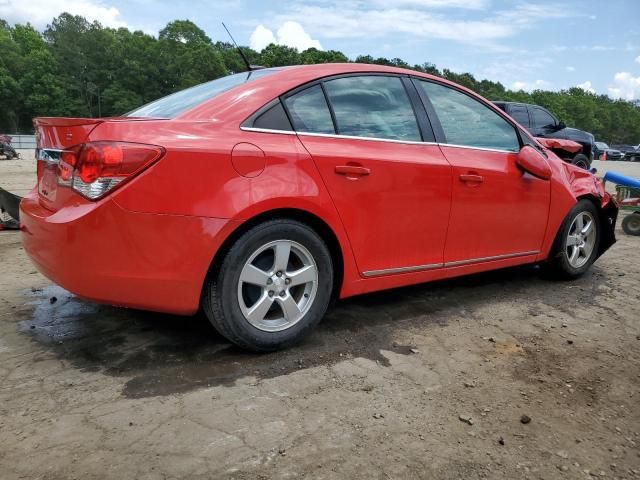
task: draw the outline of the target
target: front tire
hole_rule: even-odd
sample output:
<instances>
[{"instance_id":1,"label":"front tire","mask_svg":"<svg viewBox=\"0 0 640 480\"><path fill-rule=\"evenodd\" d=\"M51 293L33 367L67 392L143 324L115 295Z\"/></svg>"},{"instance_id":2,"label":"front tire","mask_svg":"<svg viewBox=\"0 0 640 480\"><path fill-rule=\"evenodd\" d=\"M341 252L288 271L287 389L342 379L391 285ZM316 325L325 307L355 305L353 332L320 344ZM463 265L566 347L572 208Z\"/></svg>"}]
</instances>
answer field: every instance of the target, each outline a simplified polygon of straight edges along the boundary
<instances>
[{"instance_id":1,"label":"front tire","mask_svg":"<svg viewBox=\"0 0 640 480\"><path fill-rule=\"evenodd\" d=\"M572 160L572 164L576 165L577 166L586 170L589 170L590 168L591 163L589 159L586 155L582 154L577 154Z\"/></svg>"},{"instance_id":2,"label":"front tire","mask_svg":"<svg viewBox=\"0 0 640 480\"><path fill-rule=\"evenodd\" d=\"M330 302L333 283L333 264L328 248L315 231L304 223L287 219L276 219L257 225L241 235L228 251L218 266L214 268L208 277L203 292L202 304L205 314L216 329L231 342L245 349L256 351L271 351L291 346L308 334L323 317Z\"/></svg>"},{"instance_id":3,"label":"front tire","mask_svg":"<svg viewBox=\"0 0 640 480\"><path fill-rule=\"evenodd\" d=\"M600 240L600 225L598 212L596 207L590 200L582 199L570 211L559 230L553 245L550 256L546 263L546 269L552 276L562 279L574 279L583 275L590 267L597 257Z\"/></svg>"}]
</instances>

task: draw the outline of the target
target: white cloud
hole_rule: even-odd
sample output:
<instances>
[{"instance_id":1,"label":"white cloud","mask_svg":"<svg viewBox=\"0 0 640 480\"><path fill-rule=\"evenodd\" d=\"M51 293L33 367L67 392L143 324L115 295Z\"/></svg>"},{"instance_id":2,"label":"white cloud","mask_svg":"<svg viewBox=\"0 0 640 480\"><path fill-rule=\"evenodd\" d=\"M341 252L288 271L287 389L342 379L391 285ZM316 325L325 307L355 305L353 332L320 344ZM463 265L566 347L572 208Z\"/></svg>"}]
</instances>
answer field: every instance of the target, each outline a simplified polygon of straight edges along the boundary
<instances>
[{"instance_id":1,"label":"white cloud","mask_svg":"<svg viewBox=\"0 0 640 480\"><path fill-rule=\"evenodd\" d=\"M393 8L405 6L413 7L432 8L440 8L445 9L450 8L473 9L477 10L484 8L489 4L489 0L375 0L371 3Z\"/></svg>"},{"instance_id":2,"label":"white cloud","mask_svg":"<svg viewBox=\"0 0 640 480\"><path fill-rule=\"evenodd\" d=\"M595 45L591 47L591 50L597 52L601 52L612 51L616 50L616 47L604 45Z\"/></svg>"},{"instance_id":3,"label":"white cloud","mask_svg":"<svg viewBox=\"0 0 640 480\"><path fill-rule=\"evenodd\" d=\"M513 35L512 26L495 21L474 21L456 20L416 9L390 8L392 9L369 9L365 10L337 4L328 6L306 5L299 5L292 8L291 12L276 18L281 21L288 19L302 19L309 31L322 32L324 36L331 38L375 38L392 33L409 34L418 36L453 40L468 43L485 42Z\"/></svg>"},{"instance_id":4,"label":"white cloud","mask_svg":"<svg viewBox=\"0 0 640 480\"><path fill-rule=\"evenodd\" d=\"M278 29L277 34L278 42L281 44L296 48L300 51L310 48L323 49L319 41L311 38L311 37L298 22L291 21L287 21Z\"/></svg>"},{"instance_id":5,"label":"white cloud","mask_svg":"<svg viewBox=\"0 0 640 480\"><path fill-rule=\"evenodd\" d=\"M250 37L250 47L259 51L263 49L271 43L288 46L302 51L311 48L322 50L321 44L318 40L312 39L310 35L306 32L300 23L292 21L286 21L278 28L276 36L273 31L265 27L261 24L256 27Z\"/></svg>"},{"instance_id":6,"label":"white cloud","mask_svg":"<svg viewBox=\"0 0 640 480\"><path fill-rule=\"evenodd\" d=\"M586 92L594 94L596 93L591 81L588 80L583 83L576 85L576 87L581 89L585 91Z\"/></svg>"},{"instance_id":7,"label":"white cloud","mask_svg":"<svg viewBox=\"0 0 640 480\"><path fill-rule=\"evenodd\" d=\"M497 12L497 15L501 21L506 21L519 26L529 26L538 21L553 19L559 19L571 17L576 15L572 11L563 6L553 6L546 4L520 3L513 8L501 12Z\"/></svg>"},{"instance_id":8,"label":"white cloud","mask_svg":"<svg viewBox=\"0 0 640 480\"><path fill-rule=\"evenodd\" d=\"M260 24L255 28L250 37L249 43L251 48L255 50L260 51L268 45L272 43L276 44L277 40L274 35L272 31Z\"/></svg>"},{"instance_id":9,"label":"white cloud","mask_svg":"<svg viewBox=\"0 0 640 480\"><path fill-rule=\"evenodd\" d=\"M511 85L511 89L517 91L521 90L528 91L548 89L553 85L549 81L539 79L533 82L517 81Z\"/></svg>"},{"instance_id":10,"label":"white cloud","mask_svg":"<svg viewBox=\"0 0 640 480\"><path fill-rule=\"evenodd\" d=\"M639 56L635 58L635 62L639 64L640 64L640 54Z\"/></svg>"},{"instance_id":11,"label":"white cloud","mask_svg":"<svg viewBox=\"0 0 640 480\"><path fill-rule=\"evenodd\" d=\"M574 72L575 71L575 67L573 66L567 66L566 69L566 71L570 72Z\"/></svg>"},{"instance_id":12,"label":"white cloud","mask_svg":"<svg viewBox=\"0 0 640 480\"><path fill-rule=\"evenodd\" d=\"M427 38L449 40L493 51L508 51L514 48L500 42L538 23L578 15L565 8L521 2L508 10L489 11L491 0L332 0L313 1L292 0L286 12L274 15L270 22L277 23L292 20L304 24L307 31L328 38L348 39L353 38L374 39L389 35L412 36L422 39ZM447 11L455 8L479 11L471 15L462 15Z\"/></svg>"},{"instance_id":13,"label":"white cloud","mask_svg":"<svg viewBox=\"0 0 640 480\"><path fill-rule=\"evenodd\" d=\"M608 91L610 96L614 98L618 98L630 101L640 99L640 76L634 77L630 72L619 72L614 75L613 84L609 86Z\"/></svg>"},{"instance_id":14,"label":"white cloud","mask_svg":"<svg viewBox=\"0 0 640 480\"><path fill-rule=\"evenodd\" d=\"M39 29L43 29L57 16L64 12L82 16L91 21L97 20L103 25L116 28L129 26L121 17L120 11L115 7L107 5L100 0L0 0L0 17L11 23L30 23Z\"/></svg>"}]
</instances>

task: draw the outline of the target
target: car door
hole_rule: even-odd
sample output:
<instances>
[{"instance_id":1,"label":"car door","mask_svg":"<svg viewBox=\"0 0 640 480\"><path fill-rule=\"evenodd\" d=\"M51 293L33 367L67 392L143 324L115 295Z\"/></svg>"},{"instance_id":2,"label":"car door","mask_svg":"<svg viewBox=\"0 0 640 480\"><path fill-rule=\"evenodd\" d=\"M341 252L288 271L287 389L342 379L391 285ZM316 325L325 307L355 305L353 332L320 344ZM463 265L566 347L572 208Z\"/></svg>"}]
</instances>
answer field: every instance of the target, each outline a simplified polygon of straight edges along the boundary
<instances>
[{"instance_id":1,"label":"car door","mask_svg":"<svg viewBox=\"0 0 640 480\"><path fill-rule=\"evenodd\" d=\"M550 181L536 178L516 167L516 158L520 148L520 138L514 126L490 107L462 91L434 82L417 80L416 83L432 120L437 139L444 154L453 167L453 200L444 256L445 266L452 266L468 264L496 259L532 255L540 251L547 224L550 200Z\"/></svg>"},{"instance_id":2,"label":"car door","mask_svg":"<svg viewBox=\"0 0 640 480\"><path fill-rule=\"evenodd\" d=\"M444 247L451 200L451 167L436 144L424 111L415 112L414 107L419 101L412 83L398 76L368 74L343 76L328 79L287 96L283 101L301 141L314 160L338 211L348 235L359 270L364 277L424 270L442 267Z\"/></svg>"}]
</instances>

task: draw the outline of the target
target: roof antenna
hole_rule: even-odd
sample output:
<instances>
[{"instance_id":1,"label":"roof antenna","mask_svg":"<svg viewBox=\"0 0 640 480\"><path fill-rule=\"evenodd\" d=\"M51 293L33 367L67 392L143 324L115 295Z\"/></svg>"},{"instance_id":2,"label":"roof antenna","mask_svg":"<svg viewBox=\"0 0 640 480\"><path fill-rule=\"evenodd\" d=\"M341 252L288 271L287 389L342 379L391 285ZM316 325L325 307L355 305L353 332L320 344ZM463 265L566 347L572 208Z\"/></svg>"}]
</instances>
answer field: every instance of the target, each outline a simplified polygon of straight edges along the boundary
<instances>
[{"instance_id":1,"label":"roof antenna","mask_svg":"<svg viewBox=\"0 0 640 480\"><path fill-rule=\"evenodd\" d=\"M246 57L244 53L238 45L228 29L224 23L222 21L222 25L226 31L235 46L237 50L244 62L248 71L251 72L251 71L260 69L265 68L261 66L251 65Z\"/></svg>"}]
</instances>

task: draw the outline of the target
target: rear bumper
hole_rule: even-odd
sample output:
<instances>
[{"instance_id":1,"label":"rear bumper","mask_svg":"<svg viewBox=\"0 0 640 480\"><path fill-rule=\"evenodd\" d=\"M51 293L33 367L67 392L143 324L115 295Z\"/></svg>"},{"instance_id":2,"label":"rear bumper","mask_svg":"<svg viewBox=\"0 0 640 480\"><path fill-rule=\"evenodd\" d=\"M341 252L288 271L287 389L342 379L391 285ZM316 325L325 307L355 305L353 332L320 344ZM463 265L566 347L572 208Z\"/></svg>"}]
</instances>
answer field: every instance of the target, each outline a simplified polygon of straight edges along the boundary
<instances>
[{"instance_id":1,"label":"rear bumper","mask_svg":"<svg viewBox=\"0 0 640 480\"><path fill-rule=\"evenodd\" d=\"M202 285L210 264L226 233L231 227L229 220L188 216L138 213L123 209L110 199L95 203L66 207L54 213L40 206L36 192L32 192L23 199L20 205L20 215L23 245L34 264L45 276L78 296L102 303L179 314L193 314L198 309Z\"/></svg>"}]
</instances>

